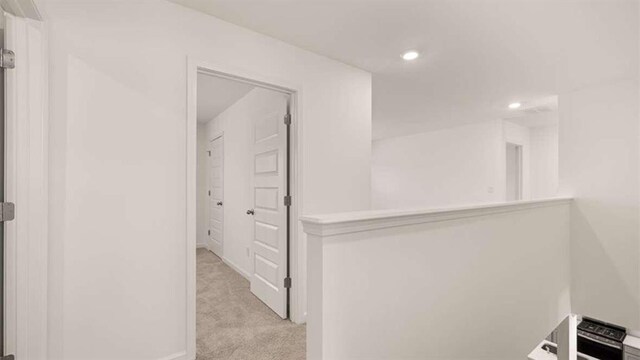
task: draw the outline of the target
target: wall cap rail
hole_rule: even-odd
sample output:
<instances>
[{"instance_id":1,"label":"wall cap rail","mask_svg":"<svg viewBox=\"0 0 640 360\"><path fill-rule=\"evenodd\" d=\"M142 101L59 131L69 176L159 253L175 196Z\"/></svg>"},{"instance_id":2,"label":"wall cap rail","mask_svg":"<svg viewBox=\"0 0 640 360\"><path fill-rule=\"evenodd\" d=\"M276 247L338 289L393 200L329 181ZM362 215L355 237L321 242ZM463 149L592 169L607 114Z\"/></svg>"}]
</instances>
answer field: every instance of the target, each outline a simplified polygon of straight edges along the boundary
<instances>
[{"instance_id":1,"label":"wall cap rail","mask_svg":"<svg viewBox=\"0 0 640 360\"><path fill-rule=\"evenodd\" d=\"M303 225L304 232L311 235L324 236L331 236L357 232L376 230L393 227L413 225L417 224L452 220L518 211L551 206L567 205L571 203L573 199L569 197L558 197L556 198L524 201L493 203L469 206L432 209L379 210L360 211L319 215L304 215L299 218Z\"/></svg>"}]
</instances>

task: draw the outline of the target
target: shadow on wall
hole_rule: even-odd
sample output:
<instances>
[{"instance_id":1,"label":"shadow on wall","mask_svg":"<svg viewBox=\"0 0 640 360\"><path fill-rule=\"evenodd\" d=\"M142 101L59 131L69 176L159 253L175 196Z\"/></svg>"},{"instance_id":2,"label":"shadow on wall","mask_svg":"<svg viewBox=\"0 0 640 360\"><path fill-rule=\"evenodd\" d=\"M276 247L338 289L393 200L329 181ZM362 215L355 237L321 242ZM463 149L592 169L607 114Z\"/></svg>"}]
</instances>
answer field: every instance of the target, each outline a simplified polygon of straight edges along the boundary
<instances>
[{"instance_id":1,"label":"shadow on wall","mask_svg":"<svg viewBox=\"0 0 640 360\"><path fill-rule=\"evenodd\" d=\"M479 209L476 217L464 211L459 218L431 221L431 215L424 215L424 223L387 227L389 223L363 218L368 227L364 231L352 232L355 228L362 230L360 222L353 229L338 222L334 228L325 218L325 227L312 234L309 274L321 274L323 281L309 280L309 297L324 300L313 309L325 315L322 322L309 318L308 332L322 331L321 342L308 342L312 354L319 349L319 343L325 346L323 356L332 359L512 359L525 357L570 311L570 276L569 253L570 207L567 201L552 205L488 214ZM318 236L324 230L331 236ZM486 329L491 329L491 336L486 336Z\"/></svg>"},{"instance_id":2,"label":"shadow on wall","mask_svg":"<svg viewBox=\"0 0 640 360\"><path fill-rule=\"evenodd\" d=\"M637 239L637 235L628 238L621 230L616 233L617 239L605 239L603 231L599 234L597 228L603 226L603 220L594 225L589 219L602 219L603 212L613 223L608 225L614 228L619 226L615 222L623 223L629 221L624 218L637 213L637 208L629 207L617 208L614 214L614 208L601 201L579 199L574 201L571 210L571 274L581 274L581 277L572 276L571 300L573 313L580 313L609 322L632 328L638 328L638 320L640 316L640 308L635 296L638 292L638 285L624 280L638 277L628 272L639 270L634 263L637 259L638 251L623 253L628 247L621 243L627 238Z\"/></svg>"}]
</instances>

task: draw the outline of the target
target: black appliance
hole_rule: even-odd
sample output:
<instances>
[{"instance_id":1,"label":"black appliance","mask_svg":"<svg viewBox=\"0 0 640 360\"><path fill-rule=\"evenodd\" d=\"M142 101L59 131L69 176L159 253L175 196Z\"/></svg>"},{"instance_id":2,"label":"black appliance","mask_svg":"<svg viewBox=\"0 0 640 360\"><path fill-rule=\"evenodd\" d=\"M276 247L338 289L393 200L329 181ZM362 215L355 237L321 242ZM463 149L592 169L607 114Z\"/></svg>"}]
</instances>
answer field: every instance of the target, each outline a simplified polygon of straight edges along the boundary
<instances>
[{"instance_id":1,"label":"black appliance","mask_svg":"<svg viewBox=\"0 0 640 360\"><path fill-rule=\"evenodd\" d=\"M577 327L577 340L578 352L602 360L623 360L623 342L626 336L626 329L622 327L583 316L582 322Z\"/></svg>"},{"instance_id":2,"label":"black appliance","mask_svg":"<svg viewBox=\"0 0 640 360\"><path fill-rule=\"evenodd\" d=\"M557 355L557 346L556 346L549 344L544 344L541 348L547 352L547 353L551 353ZM580 360L589 360L586 358L578 353L577 359Z\"/></svg>"}]
</instances>

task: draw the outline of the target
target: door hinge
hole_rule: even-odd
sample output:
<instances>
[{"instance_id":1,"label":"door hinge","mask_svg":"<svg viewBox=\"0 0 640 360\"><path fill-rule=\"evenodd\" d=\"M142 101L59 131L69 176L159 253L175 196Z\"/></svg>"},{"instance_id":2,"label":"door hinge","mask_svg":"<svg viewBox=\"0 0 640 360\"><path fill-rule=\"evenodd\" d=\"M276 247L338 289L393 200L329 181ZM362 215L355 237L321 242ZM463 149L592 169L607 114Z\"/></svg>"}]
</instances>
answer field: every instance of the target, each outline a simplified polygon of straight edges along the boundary
<instances>
[{"instance_id":1,"label":"door hinge","mask_svg":"<svg viewBox=\"0 0 640 360\"><path fill-rule=\"evenodd\" d=\"M209 158L211 155L211 151L207 151Z\"/></svg>"},{"instance_id":2,"label":"door hinge","mask_svg":"<svg viewBox=\"0 0 640 360\"><path fill-rule=\"evenodd\" d=\"M208 231L208 235L210 236L211 235L211 231L209 229Z\"/></svg>"},{"instance_id":3,"label":"door hinge","mask_svg":"<svg viewBox=\"0 0 640 360\"><path fill-rule=\"evenodd\" d=\"M15 54L13 51L6 49L0 49L0 66L4 69L14 69L15 67Z\"/></svg>"},{"instance_id":4,"label":"door hinge","mask_svg":"<svg viewBox=\"0 0 640 360\"><path fill-rule=\"evenodd\" d=\"M291 288L291 279L290 277L286 277L284 280L284 288Z\"/></svg>"},{"instance_id":5,"label":"door hinge","mask_svg":"<svg viewBox=\"0 0 640 360\"><path fill-rule=\"evenodd\" d=\"M284 197L284 206L291 206L292 200L291 196L289 195L288 195Z\"/></svg>"},{"instance_id":6,"label":"door hinge","mask_svg":"<svg viewBox=\"0 0 640 360\"><path fill-rule=\"evenodd\" d=\"M208 196L211 196L211 192L210 189L208 192Z\"/></svg>"},{"instance_id":7,"label":"door hinge","mask_svg":"<svg viewBox=\"0 0 640 360\"><path fill-rule=\"evenodd\" d=\"M285 114L284 119L284 124L287 125L291 125L291 114Z\"/></svg>"},{"instance_id":8,"label":"door hinge","mask_svg":"<svg viewBox=\"0 0 640 360\"><path fill-rule=\"evenodd\" d=\"M10 202L2 202L4 203L0 203L0 222L15 220L15 204ZM1 357L0 360L2 360Z\"/></svg>"}]
</instances>

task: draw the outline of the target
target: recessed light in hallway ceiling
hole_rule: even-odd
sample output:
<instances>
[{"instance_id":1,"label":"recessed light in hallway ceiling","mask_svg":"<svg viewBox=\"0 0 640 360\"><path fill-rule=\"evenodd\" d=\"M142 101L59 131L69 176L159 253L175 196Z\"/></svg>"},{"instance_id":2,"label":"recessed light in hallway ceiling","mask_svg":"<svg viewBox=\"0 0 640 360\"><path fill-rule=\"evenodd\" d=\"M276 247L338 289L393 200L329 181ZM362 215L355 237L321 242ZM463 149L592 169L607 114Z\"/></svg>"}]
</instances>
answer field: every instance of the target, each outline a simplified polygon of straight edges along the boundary
<instances>
[{"instance_id":1,"label":"recessed light in hallway ceiling","mask_svg":"<svg viewBox=\"0 0 640 360\"><path fill-rule=\"evenodd\" d=\"M402 58L407 61L411 61L416 59L419 57L419 53L416 51L415 51L411 50L413 51L408 51L404 53L403 52Z\"/></svg>"},{"instance_id":2,"label":"recessed light in hallway ceiling","mask_svg":"<svg viewBox=\"0 0 640 360\"><path fill-rule=\"evenodd\" d=\"M168 0L192 8L224 20L356 67L372 73L372 132L375 139L411 134L480 121L508 116L504 112L516 112L530 107L534 96L558 93L560 83L575 89L633 72L638 67L637 32L632 29L637 24L638 6L636 1L619 0L605 1L515 1L491 0L447 1L384 0L376 1L342 0L337 7L335 1L308 0ZM419 58L405 61L402 57L408 51L419 51ZM519 109L508 109L509 102L522 101ZM521 100L512 97L522 96Z\"/></svg>"}]
</instances>

